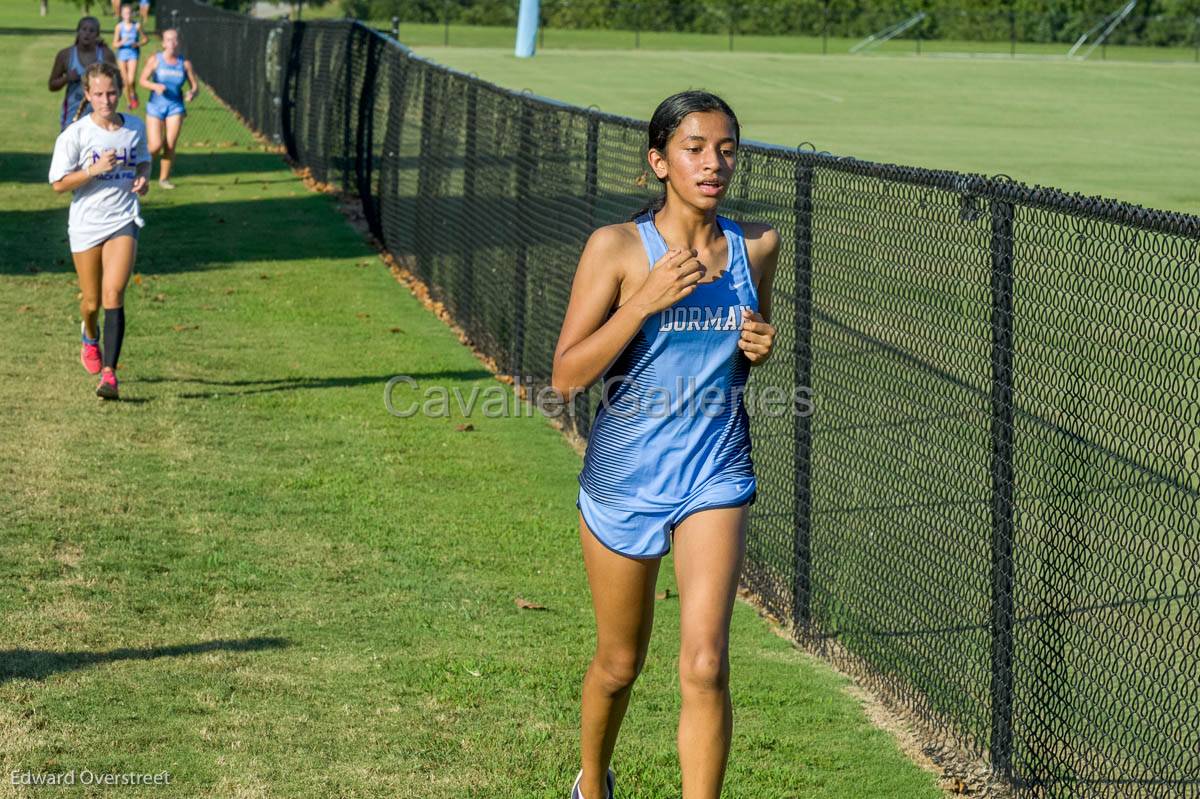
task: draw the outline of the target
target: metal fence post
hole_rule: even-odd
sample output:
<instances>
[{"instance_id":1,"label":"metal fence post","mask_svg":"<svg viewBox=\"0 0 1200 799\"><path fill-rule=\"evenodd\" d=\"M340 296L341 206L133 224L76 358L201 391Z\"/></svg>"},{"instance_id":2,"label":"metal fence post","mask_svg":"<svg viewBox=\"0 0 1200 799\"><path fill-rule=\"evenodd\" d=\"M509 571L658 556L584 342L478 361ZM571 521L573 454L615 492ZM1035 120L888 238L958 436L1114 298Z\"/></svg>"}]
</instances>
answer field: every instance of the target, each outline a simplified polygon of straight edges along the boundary
<instances>
[{"instance_id":1,"label":"metal fence post","mask_svg":"<svg viewBox=\"0 0 1200 799\"><path fill-rule=\"evenodd\" d=\"M290 32L289 51L283 81L280 124L286 151L291 158L298 160L299 156L295 125L294 113L296 102L296 85L301 67L302 48L307 23L296 21L289 23Z\"/></svg>"},{"instance_id":2,"label":"metal fence post","mask_svg":"<svg viewBox=\"0 0 1200 799\"><path fill-rule=\"evenodd\" d=\"M1015 58L1017 38L1016 31L1016 15L1015 10L1009 10L1010 46L1010 57Z\"/></svg>"},{"instance_id":3,"label":"metal fence post","mask_svg":"<svg viewBox=\"0 0 1200 799\"><path fill-rule=\"evenodd\" d=\"M479 326L484 327L475 300L477 286L474 277L474 248L471 235L478 223L476 204L476 189L479 169L478 156L478 83L473 81L468 85L466 99L463 157L463 197L461 210L458 215L459 229L458 238L463 271L463 276L459 284L464 295L458 303L460 311L469 323L478 322Z\"/></svg>"},{"instance_id":4,"label":"metal fence post","mask_svg":"<svg viewBox=\"0 0 1200 799\"><path fill-rule=\"evenodd\" d=\"M358 109L355 162L357 190L366 220L372 233L378 240L382 240L381 222L372 184L374 165L374 111L379 52L384 41L372 31L365 31L367 38L367 54L363 83L361 88Z\"/></svg>"},{"instance_id":5,"label":"metal fence post","mask_svg":"<svg viewBox=\"0 0 1200 799\"><path fill-rule=\"evenodd\" d=\"M991 439L992 443L992 608L991 699L992 725L989 749L994 767L1005 776L1011 775L1012 761L1014 566L1013 562L1014 512L1014 377L1013 360L1014 212L1012 203L992 199L991 273L992 299L991 325L992 347Z\"/></svg>"},{"instance_id":6,"label":"metal fence post","mask_svg":"<svg viewBox=\"0 0 1200 799\"><path fill-rule=\"evenodd\" d=\"M444 46L449 46L450 19L449 8L450 10L449 0L444 0L443 5L444 31Z\"/></svg>"},{"instance_id":7,"label":"metal fence post","mask_svg":"<svg viewBox=\"0 0 1200 799\"><path fill-rule=\"evenodd\" d=\"M536 142L533 130L533 107L526 99L522 104L520 115L519 142L516 170L516 186L514 208L518 223L513 225L513 231L517 237L516 246L515 271L511 303L513 328L509 366L513 379L523 379L525 327L527 296L527 277L528 241L519 222L530 213L530 186L536 155Z\"/></svg>"},{"instance_id":8,"label":"metal fence post","mask_svg":"<svg viewBox=\"0 0 1200 799\"><path fill-rule=\"evenodd\" d=\"M399 40L399 26L400 20L399 16L393 16L391 19L391 34L394 39Z\"/></svg>"},{"instance_id":9,"label":"metal fence post","mask_svg":"<svg viewBox=\"0 0 1200 799\"><path fill-rule=\"evenodd\" d=\"M795 191L793 208L794 262L795 287L793 313L795 334L794 357L794 386L797 393L810 389L812 374L812 261L811 257L813 226L812 198L814 167L799 159L795 169ZM799 637L811 624L811 450L812 446L811 415L793 407L794 431L794 533L793 566L794 575L792 613L793 635Z\"/></svg>"},{"instance_id":10,"label":"metal fence post","mask_svg":"<svg viewBox=\"0 0 1200 799\"><path fill-rule=\"evenodd\" d=\"M422 72L422 104L419 146L419 160L417 166L417 193L414 212L415 223L413 233L418 270L422 279L430 280L433 266L433 248L431 244L435 226L432 221L436 200L434 182L435 160L441 155L436 152L437 122L434 117L436 102L434 88L435 80L439 80L442 75L426 67Z\"/></svg>"}]
</instances>

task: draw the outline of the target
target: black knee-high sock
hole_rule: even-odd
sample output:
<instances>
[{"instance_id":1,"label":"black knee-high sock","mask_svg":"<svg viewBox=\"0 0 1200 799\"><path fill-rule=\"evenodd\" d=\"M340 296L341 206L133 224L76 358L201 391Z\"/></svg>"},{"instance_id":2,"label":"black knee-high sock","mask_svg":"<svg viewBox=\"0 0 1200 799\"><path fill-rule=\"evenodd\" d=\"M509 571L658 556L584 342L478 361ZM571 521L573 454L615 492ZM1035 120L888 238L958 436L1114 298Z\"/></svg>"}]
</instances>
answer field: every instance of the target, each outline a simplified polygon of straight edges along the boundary
<instances>
[{"instance_id":1,"label":"black knee-high sock","mask_svg":"<svg viewBox=\"0 0 1200 799\"><path fill-rule=\"evenodd\" d=\"M103 366L116 370L124 334L125 326L123 307L116 308L105 308L103 327Z\"/></svg>"}]
</instances>

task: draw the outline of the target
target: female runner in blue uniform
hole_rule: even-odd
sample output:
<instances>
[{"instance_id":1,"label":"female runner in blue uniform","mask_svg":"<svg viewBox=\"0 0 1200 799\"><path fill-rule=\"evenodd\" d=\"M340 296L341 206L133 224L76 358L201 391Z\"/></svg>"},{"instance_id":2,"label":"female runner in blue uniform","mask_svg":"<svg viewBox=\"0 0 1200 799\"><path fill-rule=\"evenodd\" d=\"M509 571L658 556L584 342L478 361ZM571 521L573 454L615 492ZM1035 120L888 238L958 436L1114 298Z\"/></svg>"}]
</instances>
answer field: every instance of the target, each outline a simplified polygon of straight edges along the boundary
<instances>
[{"instance_id":1,"label":"female runner in blue uniform","mask_svg":"<svg viewBox=\"0 0 1200 799\"><path fill-rule=\"evenodd\" d=\"M82 115L91 111L85 100L85 94L82 84L82 76L86 68L97 62L116 63L114 55L100 38L100 25L96 17L84 16L77 24L74 46L62 50L57 53L48 82L49 90L55 92L65 88L65 94L60 112L60 132Z\"/></svg>"},{"instance_id":2,"label":"female runner in blue uniform","mask_svg":"<svg viewBox=\"0 0 1200 799\"><path fill-rule=\"evenodd\" d=\"M581 769L572 789L572 799L604 799L613 795L615 778L609 764L633 684L643 664L652 625L655 585L661 558L674 545L681 618L680 678L682 705L677 738L684 799L715 799L720 793L732 735L732 710L729 691L728 630L743 559L747 508L755 499L756 483L750 456L749 422L742 396L750 368L769 358L776 332L769 322L771 290L779 248L779 236L768 224L738 224L716 213L732 178L741 128L726 102L707 92L689 91L668 97L657 107L649 127L648 163L666 192L630 222L600 228L592 234L580 259L554 360L553 386L570 398L604 375L604 400L595 417L579 482L580 535L597 625L597 646L583 683Z\"/></svg>"},{"instance_id":3,"label":"female runner in blue uniform","mask_svg":"<svg viewBox=\"0 0 1200 799\"><path fill-rule=\"evenodd\" d=\"M117 62L125 88L128 107L132 110L137 109L139 105L136 92L137 66L140 55L140 48L149 42L144 33L141 23L133 21L133 4L127 3L121 6L121 20L114 29L113 46L116 51Z\"/></svg>"},{"instance_id":4,"label":"female runner in blue uniform","mask_svg":"<svg viewBox=\"0 0 1200 799\"><path fill-rule=\"evenodd\" d=\"M143 69L140 80L141 85L153 93L146 107L148 141L151 155L156 157L161 152L159 185L166 190L176 188L169 180L176 146L186 112L185 102L192 102L200 87L190 61L180 55L178 32L172 28L162 33L162 51L151 56ZM182 87L186 81L190 87L185 95Z\"/></svg>"}]
</instances>

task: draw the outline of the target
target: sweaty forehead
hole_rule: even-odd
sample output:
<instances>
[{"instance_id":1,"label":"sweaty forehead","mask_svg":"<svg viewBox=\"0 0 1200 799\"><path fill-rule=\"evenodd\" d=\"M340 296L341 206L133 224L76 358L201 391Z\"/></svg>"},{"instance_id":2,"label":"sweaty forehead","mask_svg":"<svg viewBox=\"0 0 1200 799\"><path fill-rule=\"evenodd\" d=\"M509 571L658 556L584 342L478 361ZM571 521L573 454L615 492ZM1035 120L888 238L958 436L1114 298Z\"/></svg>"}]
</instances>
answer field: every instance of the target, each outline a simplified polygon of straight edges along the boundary
<instances>
[{"instance_id":1,"label":"sweaty forehead","mask_svg":"<svg viewBox=\"0 0 1200 799\"><path fill-rule=\"evenodd\" d=\"M675 132L674 138L681 140L696 137L711 141L734 140L736 136L732 122L727 115L719 111L705 111L689 113L681 122Z\"/></svg>"}]
</instances>

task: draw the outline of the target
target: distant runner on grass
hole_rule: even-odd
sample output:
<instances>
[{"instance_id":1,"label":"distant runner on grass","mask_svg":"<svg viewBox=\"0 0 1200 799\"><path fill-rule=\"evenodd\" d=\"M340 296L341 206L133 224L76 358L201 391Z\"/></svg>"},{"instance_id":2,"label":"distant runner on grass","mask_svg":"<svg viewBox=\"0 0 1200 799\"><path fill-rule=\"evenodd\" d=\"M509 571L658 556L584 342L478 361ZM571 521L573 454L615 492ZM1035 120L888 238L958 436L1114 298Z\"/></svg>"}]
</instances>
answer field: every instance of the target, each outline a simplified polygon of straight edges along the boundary
<instances>
[{"instance_id":1,"label":"distant runner on grass","mask_svg":"<svg viewBox=\"0 0 1200 799\"><path fill-rule=\"evenodd\" d=\"M60 132L79 117L80 102L84 97L81 79L85 69L92 64L98 62L117 63L114 54L100 39L100 25L96 17L84 16L77 24L75 42L73 46L60 50L56 55L49 78L48 87L52 93L65 89L64 99L60 110ZM91 110L85 105L82 113L86 113Z\"/></svg>"},{"instance_id":2,"label":"distant runner on grass","mask_svg":"<svg viewBox=\"0 0 1200 799\"><path fill-rule=\"evenodd\" d=\"M192 101L198 92L199 84L190 61L181 56L178 32L171 27L162 33L162 50L149 58L141 74L140 84L153 93L146 105L147 129L151 154L160 157L160 169L159 186L167 190L176 188L169 179L186 110L185 103ZM184 82L190 86L187 92L183 91Z\"/></svg>"}]
</instances>

